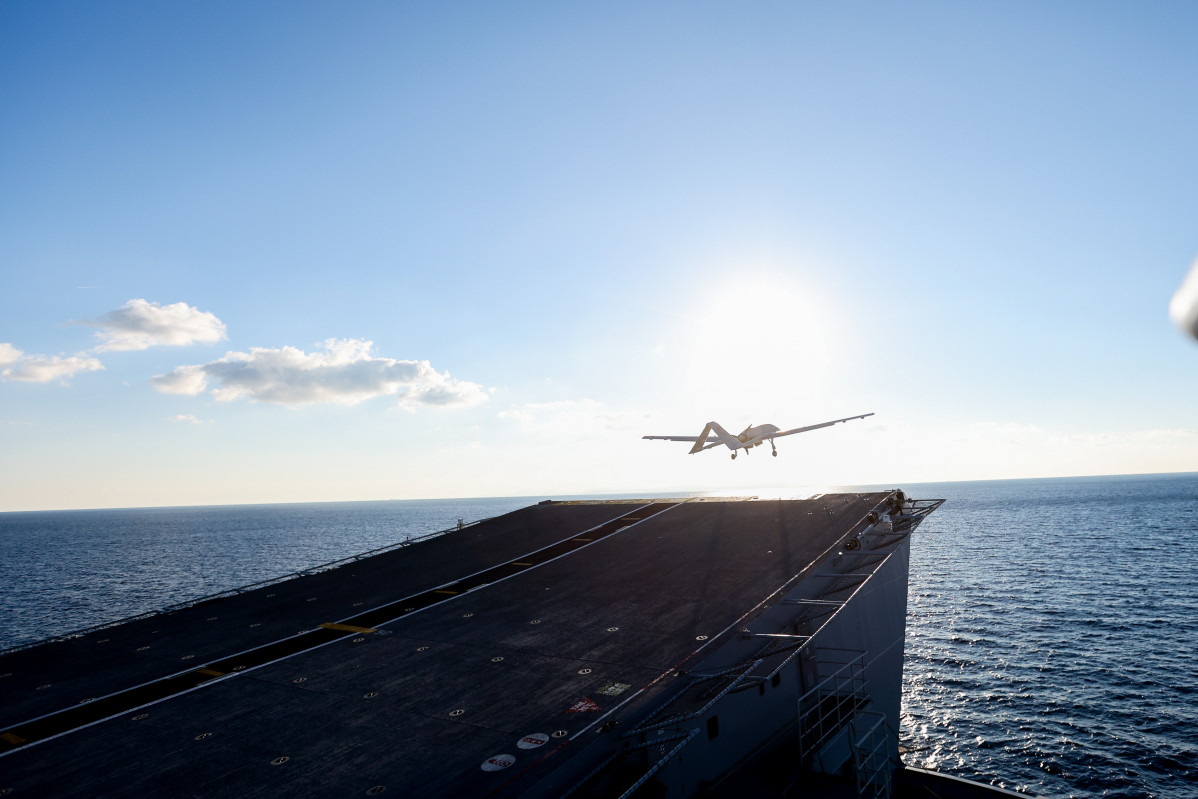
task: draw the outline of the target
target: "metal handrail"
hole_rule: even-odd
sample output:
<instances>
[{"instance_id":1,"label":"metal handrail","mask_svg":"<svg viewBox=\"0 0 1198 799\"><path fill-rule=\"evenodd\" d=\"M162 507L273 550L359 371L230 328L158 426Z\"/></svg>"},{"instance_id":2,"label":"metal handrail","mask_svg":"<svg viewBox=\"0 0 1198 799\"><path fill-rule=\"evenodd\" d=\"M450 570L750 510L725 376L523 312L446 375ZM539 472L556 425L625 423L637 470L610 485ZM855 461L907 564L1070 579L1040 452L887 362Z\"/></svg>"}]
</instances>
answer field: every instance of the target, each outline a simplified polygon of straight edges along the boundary
<instances>
[{"instance_id":1,"label":"metal handrail","mask_svg":"<svg viewBox=\"0 0 1198 799\"><path fill-rule=\"evenodd\" d=\"M871 712L858 712L848 726L852 745L858 795L865 796L867 790L872 792L872 796L888 799L891 793L889 758L883 750L889 735L893 732L884 714ZM877 716L876 720L863 732L856 729L856 719L864 716Z\"/></svg>"},{"instance_id":2,"label":"metal handrail","mask_svg":"<svg viewBox=\"0 0 1198 799\"><path fill-rule=\"evenodd\" d=\"M618 758L626 754L629 750L623 749L619 749L580 779L560 796L559 799L566 799L575 793L581 788L590 780L606 768Z\"/></svg>"},{"instance_id":3,"label":"metal handrail","mask_svg":"<svg viewBox=\"0 0 1198 799\"><path fill-rule=\"evenodd\" d=\"M858 653L856 657L843 663L800 697L798 702L799 714L798 720L800 753L802 757L824 745L829 738L841 729L848 720L841 710L847 704L852 704L851 713L856 713L859 700L865 697L866 680L864 670L863 654ZM821 699L829 695L835 699L829 708ZM829 729L825 729L825 724L833 715L836 721ZM804 704L809 704L808 709L802 710ZM808 742L813 733L815 741ZM831 692L827 689L831 682ZM808 721L814 715L814 721Z\"/></svg>"},{"instance_id":4,"label":"metal handrail","mask_svg":"<svg viewBox=\"0 0 1198 799\"><path fill-rule=\"evenodd\" d=\"M696 728L691 730L689 734L680 743L667 753L656 763L638 780L626 791L620 795L619 799L627 799L646 782L678 752L684 747L699 733L700 729Z\"/></svg>"},{"instance_id":5,"label":"metal handrail","mask_svg":"<svg viewBox=\"0 0 1198 799\"><path fill-rule=\"evenodd\" d=\"M305 576L309 576L331 570L368 557L399 549L488 521L493 517L487 517L373 549L347 557L299 570L277 577L206 595L170 605L163 608L51 636L31 642L11 646L0 649L0 657L16 652L54 642L79 638L91 633L128 623L178 611L207 602L238 595L250 591Z\"/></svg>"},{"instance_id":6,"label":"metal handrail","mask_svg":"<svg viewBox=\"0 0 1198 799\"><path fill-rule=\"evenodd\" d=\"M706 702L699 709L676 714L657 722L649 723L654 718L660 718L669 709L672 704L684 695L695 683L688 686L648 717L645 722L622 734L621 738L630 738L636 735L677 724L703 715L734 688L743 681L749 672L762 661L757 660L748 664L746 668ZM694 682L707 681L721 679L719 677L701 679Z\"/></svg>"}]
</instances>

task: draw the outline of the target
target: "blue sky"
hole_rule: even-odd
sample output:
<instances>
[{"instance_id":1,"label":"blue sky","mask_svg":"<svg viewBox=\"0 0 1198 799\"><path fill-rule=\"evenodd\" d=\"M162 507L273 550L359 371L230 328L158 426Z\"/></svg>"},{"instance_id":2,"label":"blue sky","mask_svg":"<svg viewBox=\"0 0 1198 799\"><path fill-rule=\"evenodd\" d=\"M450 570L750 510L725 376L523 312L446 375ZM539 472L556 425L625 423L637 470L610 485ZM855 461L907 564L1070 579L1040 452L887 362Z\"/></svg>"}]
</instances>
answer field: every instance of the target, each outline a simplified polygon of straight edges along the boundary
<instances>
[{"instance_id":1,"label":"blue sky","mask_svg":"<svg viewBox=\"0 0 1198 799\"><path fill-rule=\"evenodd\" d=\"M112 3L7 3L0 15L0 509L685 490L763 490L840 484L1198 470L1198 346L1169 323L1168 304L1198 250L1198 61L1191 46L1198 10L1192 3L455 3ZM872 410L876 417L782 441L779 457L686 456L686 446L639 440L646 433L696 434L710 418L731 429L765 421L788 427Z\"/></svg>"}]
</instances>

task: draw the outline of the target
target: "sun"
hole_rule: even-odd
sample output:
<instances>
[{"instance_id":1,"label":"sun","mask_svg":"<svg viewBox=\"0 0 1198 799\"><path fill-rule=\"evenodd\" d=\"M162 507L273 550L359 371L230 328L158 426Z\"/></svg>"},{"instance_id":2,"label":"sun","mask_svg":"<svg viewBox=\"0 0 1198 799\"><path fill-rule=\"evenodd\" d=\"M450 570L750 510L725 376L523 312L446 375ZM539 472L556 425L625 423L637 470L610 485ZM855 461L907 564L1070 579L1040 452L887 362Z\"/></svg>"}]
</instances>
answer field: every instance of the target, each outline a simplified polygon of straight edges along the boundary
<instances>
[{"instance_id":1,"label":"sun","mask_svg":"<svg viewBox=\"0 0 1198 799\"><path fill-rule=\"evenodd\" d=\"M842 320L826 297L815 288L804 286L800 280L766 276L750 277L739 274L724 281L710 284L682 320L682 348L687 366L689 388L701 392L709 402L730 403L743 413L771 411L771 405L817 404L840 349Z\"/></svg>"},{"instance_id":2,"label":"sun","mask_svg":"<svg viewBox=\"0 0 1198 799\"><path fill-rule=\"evenodd\" d=\"M796 361L823 360L829 351L829 322L815 297L801 293L791 286L765 285L742 285L729 290L719 290L717 298L704 303L704 311L693 320L695 340L698 347L720 360L731 360L756 366Z\"/></svg>"}]
</instances>

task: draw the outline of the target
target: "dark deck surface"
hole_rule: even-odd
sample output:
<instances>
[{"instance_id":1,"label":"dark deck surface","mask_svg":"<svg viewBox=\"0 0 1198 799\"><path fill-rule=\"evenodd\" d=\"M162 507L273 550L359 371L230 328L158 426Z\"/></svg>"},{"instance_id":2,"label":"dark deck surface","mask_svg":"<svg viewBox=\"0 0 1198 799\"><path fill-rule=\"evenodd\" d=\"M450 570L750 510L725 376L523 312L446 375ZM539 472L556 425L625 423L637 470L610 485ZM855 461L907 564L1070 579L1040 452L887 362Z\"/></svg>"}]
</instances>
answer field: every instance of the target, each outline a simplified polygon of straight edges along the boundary
<instances>
[{"instance_id":1,"label":"dark deck surface","mask_svg":"<svg viewBox=\"0 0 1198 799\"><path fill-rule=\"evenodd\" d=\"M641 713L668 684L674 672L696 662L721 634L830 551L887 493L791 501L553 505L533 506L445 536L309 577L0 658L0 729L0 788L16 796L354 796L381 785L389 796L519 795L592 741L597 723ZM483 762L502 753L516 760L506 770L484 771ZM319 627L330 622L376 632ZM548 742L526 748L540 733Z\"/></svg>"}]
</instances>

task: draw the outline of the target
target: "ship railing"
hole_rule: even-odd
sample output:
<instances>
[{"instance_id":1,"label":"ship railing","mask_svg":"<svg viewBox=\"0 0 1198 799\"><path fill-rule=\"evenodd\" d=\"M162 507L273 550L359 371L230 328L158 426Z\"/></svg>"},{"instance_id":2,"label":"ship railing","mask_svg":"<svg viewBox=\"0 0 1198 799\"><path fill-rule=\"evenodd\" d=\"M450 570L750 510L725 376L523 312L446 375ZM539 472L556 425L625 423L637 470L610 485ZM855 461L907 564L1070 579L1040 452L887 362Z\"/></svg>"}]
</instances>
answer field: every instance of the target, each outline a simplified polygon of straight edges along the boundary
<instances>
[{"instance_id":1,"label":"ship railing","mask_svg":"<svg viewBox=\"0 0 1198 799\"><path fill-rule=\"evenodd\" d=\"M698 727L690 730L688 735L669 751L662 756L655 764L631 786L618 797L618 799L627 799L643 785L675 755L682 749L701 731Z\"/></svg>"},{"instance_id":2,"label":"ship railing","mask_svg":"<svg viewBox=\"0 0 1198 799\"><path fill-rule=\"evenodd\" d=\"M891 777L894 767L887 753L890 729L884 714L875 712L858 712L848 725L857 785L858 795L873 797L877 799L891 799Z\"/></svg>"},{"instance_id":3,"label":"ship railing","mask_svg":"<svg viewBox=\"0 0 1198 799\"><path fill-rule=\"evenodd\" d=\"M800 759L806 761L808 756L816 753L848 724L869 702L865 674L864 653L854 652L852 658L843 663L800 697L798 703Z\"/></svg>"},{"instance_id":4,"label":"ship railing","mask_svg":"<svg viewBox=\"0 0 1198 799\"><path fill-rule=\"evenodd\" d=\"M375 555L397 550L473 526L489 520L493 517L457 524L450 528L408 538L404 540L336 560L299 570L283 575L187 600L158 609L43 638L35 641L11 646L0 649L0 657L16 652L55 642L77 639L95 632L132 622L172 613L192 607L227 598L294 579L326 572Z\"/></svg>"},{"instance_id":5,"label":"ship railing","mask_svg":"<svg viewBox=\"0 0 1198 799\"><path fill-rule=\"evenodd\" d=\"M767 647L752 658L716 670L686 674L686 683L646 718L622 734L622 738L628 739L652 731L676 726L703 715L728 694L750 689L771 679L795 658L814 636L827 618L811 623L808 634L779 634L747 635L768 640ZM797 629L805 629L801 622L794 625Z\"/></svg>"},{"instance_id":6,"label":"ship railing","mask_svg":"<svg viewBox=\"0 0 1198 799\"><path fill-rule=\"evenodd\" d=\"M621 738L628 739L651 731L679 725L683 722L702 716L725 696L744 681L751 671L760 664L762 660L755 660L747 664L740 664L734 669L724 670L714 675L691 676L689 684L660 706L659 710L632 728L621 734Z\"/></svg>"},{"instance_id":7,"label":"ship railing","mask_svg":"<svg viewBox=\"0 0 1198 799\"><path fill-rule=\"evenodd\" d=\"M676 693L661 704L657 710L639 723L621 734L621 738L628 739L656 730L674 727L704 715L728 694L750 689L769 680L796 657L800 651L811 640L811 636L788 636L789 643L779 645L774 638L770 647L758 657L713 672L688 674L685 684Z\"/></svg>"},{"instance_id":8,"label":"ship railing","mask_svg":"<svg viewBox=\"0 0 1198 799\"><path fill-rule=\"evenodd\" d=\"M908 499L893 520L895 530L909 530L919 526L929 515L943 504L947 500L941 499L917 500Z\"/></svg>"},{"instance_id":9,"label":"ship railing","mask_svg":"<svg viewBox=\"0 0 1198 799\"><path fill-rule=\"evenodd\" d=\"M687 681L674 695L659 705L658 710L621 735L627 739L648 731L679 724L702 715L728 693L748 690L772 678L795 659L858 593L889 555L861 551L844 555L852 559L854 568L848 572L820 572L816 574L832 581L825 589L822 596L829 599L783 601L800 609L799 614L791 620L786 630L775 633L753 633L743 629L741 635L766 641L766 647L749 658L716 669L686 674ZM825 655L832 650L821 648Z\"/></svg>"},{"instance_id":10,"label":"ship railing","mask_svg":"<svg viewBox=\"0 0 1198 799\"><path fill-rule=\"evenodd\" d=\"M618 787L611 785L588 785L619 760L627 761L632 757L644 757L641 767L646 769L632 785L622 791L618 796L622 799L629 797L663 767L700 732L698 727L659 737L617 750L560 795L560 799L566 799L587 787L587 795L593 795L598 791L605 795L615 796ZM647 751L658 747L659 758L650 765L648 758L653 756ZM666 745L676 742L676 745L667 751Z\"/></svg>"},{"instance_id":11,"label":"ship railing","mask_svg":"<svg viewBox=\"0 0 1198 799\"><path fill-rule=\"evenodd\" d=\"M562 793L559 799L566 799L577 792L600 774L617 760L626 757L632 749L621 749L614 752L581 778L571 787Z\"/></svg>"}]
</instances>

